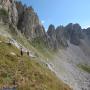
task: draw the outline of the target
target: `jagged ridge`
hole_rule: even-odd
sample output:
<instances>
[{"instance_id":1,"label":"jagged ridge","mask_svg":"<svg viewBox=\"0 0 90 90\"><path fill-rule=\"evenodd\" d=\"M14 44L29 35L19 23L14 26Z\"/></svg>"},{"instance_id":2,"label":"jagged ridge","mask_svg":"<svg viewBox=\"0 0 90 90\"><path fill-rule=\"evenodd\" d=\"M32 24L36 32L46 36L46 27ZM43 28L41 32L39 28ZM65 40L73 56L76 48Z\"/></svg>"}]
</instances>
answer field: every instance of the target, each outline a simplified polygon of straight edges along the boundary
<instances>
[{"instance_id":1,"label":"jagged ridge","mask_svg":"<svg viewBox=\"0 0 90 90\"><path fill-rule=\"evenodd\" d=\"M64 48L68 47L68 41L71 41L69 42L75 45L79 45L80 43L80 39L83 39L83 33L85 33L79 24L73 24L71 23L64 27L65 26L58 26L55 30L55 26L54 25L50 25L47 32L45 30L43 25L41 24L37 14L35 12L33 8L31 7L27 7L26 5L22 5L22 3L20 2L16 2L13 0L12 1L12 2L8 0L7 1L6 3L5 0L1 1L3 2L0 2L1 3L0 7L3 8L7 11L8 11L9 15L8 14L9 19L9 23L16 26L21 32L22 33L23 33L30 42L33 42L37 40L35 39L40 38L37 41L37 42L44 41L41 43L44 43L45 47L53 50L56 50L61 47L66 47Z\"/></svg>"}]
</instances>

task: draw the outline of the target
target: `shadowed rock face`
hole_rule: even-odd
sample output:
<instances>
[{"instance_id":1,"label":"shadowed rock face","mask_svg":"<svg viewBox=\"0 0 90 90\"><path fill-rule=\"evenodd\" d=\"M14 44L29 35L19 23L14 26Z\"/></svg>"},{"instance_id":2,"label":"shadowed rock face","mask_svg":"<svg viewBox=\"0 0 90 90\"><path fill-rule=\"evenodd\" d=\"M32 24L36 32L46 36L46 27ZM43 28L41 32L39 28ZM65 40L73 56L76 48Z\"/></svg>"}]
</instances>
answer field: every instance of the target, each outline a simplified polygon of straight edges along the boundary
<instances>
[{"instance_id":1,"label":"shadowed rock face","mask_svg":"<svg viewBox=\"0 0 90 90\"><path fill-rule=\"evenodd\" d=\"M16 7L15 2L14 0L1 0L0 4L0 8L5 10L8 14L8 16L7 20L9 24L17 25L18 19L18 15ZM4 20L3 19L3 21L4 21Z\"/></svg>"},{"instance_id":2,"label":"shadowed rock face","mask_svg":"<svg viewBox=\"0 0 90 90\"><path fill-rule=\"evenodd\" d=\"M56 28L56 37L58 42L59 48L60 46L60 45L64 47L67 47L68 45L67 40L65 36L65 31L63 26L60 26Z\"/></svg>"},{"instance_id":3,"label":"shadowed rock face","mask_svg":"<svg viewBox=\"0 0 90 90\"><path fill-rule=\"evenodd\" d=\"M82 39L82 33L81 26L78 24L74 24L73 27L73 31L71 37L71 43L77 45L81 44L80 43L80 39ZM74 40L75 40L75 41L74 42Z\"/></svg>"},{"instance_id":4,"label":"shadowed rock face","mask_svg":"<svg viewBox=\"0 0 90 90\"><path fill-rule=\"evenodd\" d=\"M59 26L55 29L54 25L50 25L48 31L47 32L51 39L53 43L53 45L56 44L56 47L59 48L61 46L68 47L68 45L67 41L69 41L71 44L78 45L80 44L80 39L83 39L84 37L82 32L84 31L82 30L80 25L76 23L77 24L73 24L71 23L66 26L64 28L63 26Z\"/></svg>"},{"instance_id":5,"label":"shadowed rock face","mask_svg":"<svg viewBox=\"0 0 90 90\"><path fill-rule=\"evenodd\" d=\"M0 3L1 8L5 9L6 11L7 13L8 11L8 15L9 19L8 23L15 25L17 25L18 19L18 15L15 3L15 0L1 0Z\"/></svg>"},{"instance_id":6,"label":"shadowed rock face","mask_svg":"<svg viewBox=\"0 0 90 90\"><path fill-rule=\"evenodd\" d=\"M61 46L66 47L68 46L66 36L65 38L65 34L64 27L62 26L60 26L55 29L54 25L50 25L48 31L47 32L52 42L52 45L54 49L57 49L61 47Z\"/></svg>"},{"instance_id":7,"label":"shadowed rock face","mask_svg":"<svg viewBox=\"0 0 90 90\"><path fill-rule=\"evenodd\" d=\"M70 37L72 33L73 25L74 24L70 23L65 27L65 35L68 40L70 40Z\"/></svg>"},{"instance_id":8,"label":"shadowed rock face","mask_svg":"<svg viewBox=\"0 0 90 90\"><path fill-rule=\"evenodd\" d=\"M80 40L79 37L75 31L73 31L70 38L70 42L75 45L79 45L80 44Z\"/></svg>"},{"instance_id":9,"label":"shadowed rock face","mask_svg":"<svg viewBox=\"0 0 90 90\"><path fill-rule=\"evenodd\" d=\"M41 34L45 33L43 26L41 25L39 19L37 15L34 11L32 7L29 7L23 6L21 2L16 2L17 9L19 18L18 27L21 31L28 39L33 40L31 39L35 38L40 35L41 37Z\"/></svg>"},{"instance_id":10,"label":"shadowed rock face","mask_svg":"<svg viewBox=\"0 0 90 90\"><path fill-rule=\"evenodd\" d=\"M50 43L51 48L56 49L58 48L58 43L56 37L56 33L54 25L51 24L48 29L47 33L51 42Z\"/></svg>"},{"instance_id":11,"label":"shadowed rock face","mask_svg":"<svg viewBox=\"0 0 90 90\"><path fill-rule=\"evenodd\" d=\"M73 24L72 23L68 24L65 28L65 34L67 39L71 41L69 42L75 45L79 45L80 43L80 39L82 39L82 33L81 26L78 24Z\"/></svg>"},{"instance_id":12,"label":"shadowed rock face","mask_svg":"<svg viewBox=\"0 0 90 90\"><path fill-rule=\"evenodd\" d=\"M88 29L83 29L83 33L88 37L89 40L90 38L90 28L86 28Z\"/></svg>"},{"instance_id":13,"label":"shadowed rock face","mask_svg":"<svg viewBox=\"0 0 90 90\"><path fill-rule=\"evenodd\" d=\"M68 46L66 36L65 38L65 34L64 27L63 26L59 26L55 29L54 25L50 25L47 32L49 37L50 37L50 39L52 43L51 47L52 45L52 48L57 49L61 47L67 47Z\"/></svg>"},{"instance_id":14,"label":"shadowed rock face","mask_svg":"<svg viewBox=\"0 0 90 90\"><path fill-rule=\"evenodd\" d=\"M55 26L51 24L49 27L47 32L49 36L56 39L55 28Z\"/></svg>"},{"instance_id":15,"label":"shadowed rock face","mask_svg":"<svg viewBox=\"0 0 90 90\"><path fill-rule=\"evenodd\" d=\"M26 6L24 4L24 7L20 1L19 2L15 2L16 4L16 6L18 14L18 20L19 18L18 23L22 18L22 16L25 10Z\"/></svg>"}]
</instances>

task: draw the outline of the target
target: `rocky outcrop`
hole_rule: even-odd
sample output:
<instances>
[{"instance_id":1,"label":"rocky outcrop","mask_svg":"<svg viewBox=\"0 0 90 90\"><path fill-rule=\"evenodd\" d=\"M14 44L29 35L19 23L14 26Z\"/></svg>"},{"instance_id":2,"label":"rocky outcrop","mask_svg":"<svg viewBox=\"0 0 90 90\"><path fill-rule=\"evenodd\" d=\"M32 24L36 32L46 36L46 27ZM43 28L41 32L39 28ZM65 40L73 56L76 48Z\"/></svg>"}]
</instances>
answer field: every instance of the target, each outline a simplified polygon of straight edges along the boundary
<instances>
[{"instance_id":1,"label":"rocky outcrop","mask_svg":"<svg viewBox=\"0 0 90 90\"><path fill-rule=\"evenodd\" d=\"M55 26L51 24L49 27L47 32L49 36L53 38L54 39L56 39Z\"/></svg>"},{"instance_id":2,"label":"rocky outcrop","mask_svg":"<svg viewBox=\"0 0 90 90\"><path fill-rule=\"evenodd\" d=\"M53 48L59 48L63 46L64 47L68 47L68 40L71 44L78 45L80 44L80 40L84 38L82 32L84 30L82 30L80 25L76 23L77 24L73 24L71 23L69 24L68 25L64 27L65 26L59 26L55 29L54 25L50 25L48 31L47 32L50 37L50 41L51 39L52 43L54 46Z\"/></svg>"},{"instance_id":3,"label":"rocky outcrop","mask_svg":"<svg viewBox=\"0 0 90 90\"><path fill-rule=\"evenodd\" d=\"M63 47L67 47L68 46L67 42L67 38L66 40L64 33L65 35L64 27L63 26L59 26L55 29L54 25L50 25L48 31L47 32L50 37L51 42L52 40L52 45L51 46L55 49L57 49L63 46Z\"/></svg>"},{"instance_id":4,"label":"rocky outcrop","mask_svg":"<svg viewBox=\"0 0 90 90\"><path fill-rule=\"evenodd\" d=\"M32 40L32 39L37 37L37 35L38 37L40 33L41 36L41 33L43 34L44 33L44 29L43 29L42 25L39 24L39 22L40 22L38 17L36 13L34 11L32 7L26 7L24 6L20 3L16 3L17 8L19 17L18 27L21 32L30 40ZM39 28L40 30L41 31L38 30ZM41 32L39 33L37 32Z\"/></svg>"},{"instance_id":5,"label":"rocky outcrop","mask_svg":"<svg viewBox=\"0 0 90 90\"><path fill-rule=\"evenodd\" d=\"M90 38L90 28L86 28L88 29L83 29L83 33L88 37L89 40Z\"/></svg>"},{"instance_id":6,"label":"rocky outcrop","mask_svg":"<svg viewBox=\"0 0 90 90\"><path fill-rule=\"evenodd\" d=\"M0 0L0 9L4 9L8 14L8 23L10 24L17 25L18 19L18 15L16 7L15 0Z\"/></svg>"},{"instance_id":7,"label":"rocky outcrop","mask_svg":"<svg viewBox=\"0 0 90 90\"><path fill-rule=\"evenodd\" d=\"M49 39L50 46L51 48L56 49L58 48L58 43L56 37L56 33L55 26L51 24L48 29L47 33L50 40Z\"/></svg>"},{"instance_id":8,"label":"rocky outcrop","mask_svg":"<svg viewBox=\"0 0 90 90\"><path fill-rule=\"evenodd\" d=\"M18 14L18 20L19 18L18 23L19 23L22 18L22 16L26 8L26 6L21 4L23 3L19 1L17 2L18 1L15 2Z\"/></svg>"},{"instance_id":9,"label":"rocky outcrop","mask_svg":"<svg viewBox=\"0 0 90 90\"><path fill-rule=\"evenodd\" d=\"M80 39L82 39L82 30L80 25L78 24L73 24L72 23L68 24L65 28L65 34L67 39L71 41L69 42L75 45L79 45L80 43Z\"/></svg>"},{"instance_id":10,"label":"rocky outcrop","mask_svg":"<svg viewBox=\"0 0 90 90\"><path fill-rule=\"evenodd\" d=\"M64 46L62 47L67 47L68 45L67 40L65 36L65 31L63 26L60 26L56 28L56 36L58 43L59 47Z\"/></svg>"},{"instance_id":11,"label":"rocky outcrop","mask_svg":"<svg viewBox=\"0 0 90 90\"><path fill-rule=\"evenodd\" d=\"M70 41L72 44L79 45L80 43L79 32L81 29L79 25L78 24L74 24L72 28L71 36L70 37Z\"/></svg>"},{"instance_id":12,"label":"rocky outcrop","mask_svg":"<svg viewBox=\"0 0 90 90\"><path fill-rule=\"evenodd\" d=\"M45 31L45 30L42 24L41 24L39 19L37 13L35 13L33 8L31 7L26 7L24 4L23 6L21 2L16 2L17 12L18 10L18 15L19 19L17 27L18 27L18 28L21 32L22 33L24 34L29 41L36 43L37 42L38 43L42 42L46 47L49 47L50 46L49 41L50 43L50 39Z\"/></svg>"}]
</instances>

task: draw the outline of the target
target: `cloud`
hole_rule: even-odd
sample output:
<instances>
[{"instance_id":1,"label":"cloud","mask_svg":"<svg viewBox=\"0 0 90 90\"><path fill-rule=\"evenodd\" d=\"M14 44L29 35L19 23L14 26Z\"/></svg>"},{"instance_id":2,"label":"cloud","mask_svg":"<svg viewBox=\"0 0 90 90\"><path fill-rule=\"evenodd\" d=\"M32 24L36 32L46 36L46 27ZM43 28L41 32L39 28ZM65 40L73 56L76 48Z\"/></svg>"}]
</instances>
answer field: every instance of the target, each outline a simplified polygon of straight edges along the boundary
<instances>
[{"instance_id":1,"label":"cloud","mask_svg":"<svg viewBox=\"0 0 90 90\"><path fill-rule=\"evenodd\" d=\"M40 22L43 24L46 22L43 20Z\"/></svg>"}]
</instances>

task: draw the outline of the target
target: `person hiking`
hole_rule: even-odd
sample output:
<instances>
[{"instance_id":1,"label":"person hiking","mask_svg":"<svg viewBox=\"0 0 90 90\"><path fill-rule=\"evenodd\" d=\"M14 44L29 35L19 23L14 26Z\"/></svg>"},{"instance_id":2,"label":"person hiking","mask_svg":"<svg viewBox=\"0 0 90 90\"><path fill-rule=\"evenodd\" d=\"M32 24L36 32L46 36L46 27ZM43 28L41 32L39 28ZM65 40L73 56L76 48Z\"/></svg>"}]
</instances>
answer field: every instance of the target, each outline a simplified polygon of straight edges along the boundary
<instances>
[{"instance_id":1,"label":"person hiking","mask_svg":"<svg viewBox=\"0 0 90 90\"><path fill-rule=\"evenodd\" d=\"M27 55L29 56L29 51L27 51Z\"/></svg>"},{"instance_id":2,"label":"person hiking","mask_svg":"<svg viewBox=\"0 0 90 90\"><path fill-rule=\"evenodd\" d=\"M21 47L21 51L19 52L21 52L21 56L23 56L23 51Z\"/></svg>"}]
</instances>

